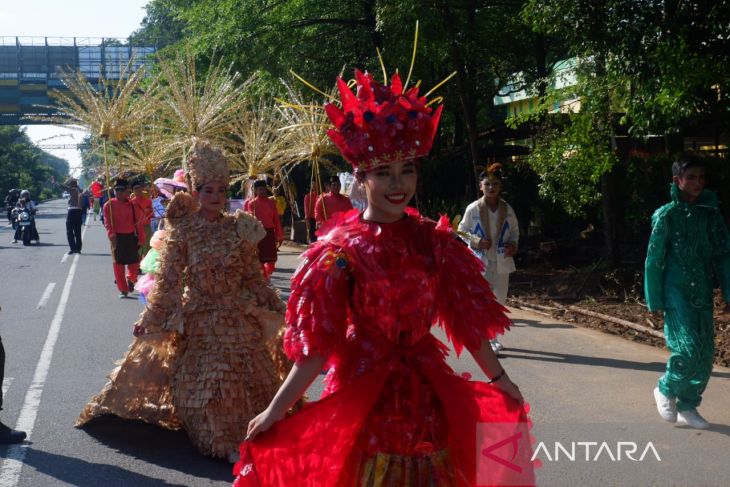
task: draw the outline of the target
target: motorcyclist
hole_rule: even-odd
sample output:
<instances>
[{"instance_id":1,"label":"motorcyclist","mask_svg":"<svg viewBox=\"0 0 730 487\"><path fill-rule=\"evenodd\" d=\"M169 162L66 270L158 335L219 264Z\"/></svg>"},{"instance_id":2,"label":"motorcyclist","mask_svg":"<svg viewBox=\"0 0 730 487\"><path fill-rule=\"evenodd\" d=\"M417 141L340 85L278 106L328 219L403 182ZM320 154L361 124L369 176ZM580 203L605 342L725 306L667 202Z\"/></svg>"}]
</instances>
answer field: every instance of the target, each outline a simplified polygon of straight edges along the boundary
<instances>
[{"instance_id":1,"label":"motorcyclist","mask_svg":"<svg viewBox=\"0 0 730 487\"><path fill-rule=\"evenodd\" d=\"M20 197L15 205L18 210L17 215L21 209L27 209L31 215L31 219L30 232L31 230L30 240L34 240L39 244L39 235L36 226L34 216L36 212L36 204L31 200L30 193L27 189L20 192ZM16 225L15 235L13 243L16 243L20 236L22 230L20 225Z\"/></svg>"},{"instance_id":2,"label":"motorcyclist","mask_svg":"<svg viewBox=\"0 0 730 487\"><path fill-rule=\"evenodd\" d=\"M34 212L36 211L36 207L35 203L31 200L31 198L29 190L22 190L20 194L20 198L24 199L26 204L25 206L31 211Z\"/></svg>"},{"instance_id":3,"label":"motorcyclist","mask_svg":"<svg viewBox=\"0 0 730 487\"><path fill-rule=\"evenodd\" d=\"M31 236L31 240L35 240L36 244L40 243L39 242L39 234L37 230L35 214L36 216L37 208L35 202L31 198L30 192L28 190L24 190L20 196L26 200L26 205L29 209L33 217L31 220L31 227L32 231Z\"/></svg>"},{"instance_id":4,"label":"motorcyclist","mask_svg":"<svg viewBox=\"0 0 730 487\"><path fill-rule=\"evenodd\" d=\"M22 226L17 223L17 218L22 211L26 209L26 204L25 200L21 198L22 199L18 199L12 211L13 225L15 229L14 238L12 243L17 243L20 238L21 238Z\"/></svg>"},{"instance_id":5,"label":"motorcyclist","mask_svg":"<svg viewBox=\"0 0 730 487\"><path fill-rule=\"evenodd\" d=\"M4 200L7 212L7 216L9 223L14 224L12 216L12 211L20 197L20 190L16 189L10 189Z\"/></svg>"}]
</instances>

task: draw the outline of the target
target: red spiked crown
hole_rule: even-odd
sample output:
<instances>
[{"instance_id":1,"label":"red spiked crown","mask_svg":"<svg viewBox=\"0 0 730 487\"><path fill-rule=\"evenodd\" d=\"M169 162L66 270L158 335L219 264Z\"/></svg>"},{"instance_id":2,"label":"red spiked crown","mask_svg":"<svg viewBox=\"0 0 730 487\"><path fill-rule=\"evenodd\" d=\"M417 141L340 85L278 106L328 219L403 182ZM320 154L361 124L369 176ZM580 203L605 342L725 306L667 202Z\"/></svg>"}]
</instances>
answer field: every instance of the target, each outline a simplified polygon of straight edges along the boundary
<instances>
[{"instance_id":1,"label":"red spiked crown","mask_svg":"<svg viewBox=\"0 0 730 487\"><path fill-rule=\"evenodd\" d=\"M439 106L435 111L427 105L426 96L418 97L419 87L415 86L403 93L403 85L397 73L392 76L390 85L384 85L374 80L371 74L355 71L357 94L353 93L344 80L338 78L337 83L341 98L342 109L331 103L325 104L325 110L334 127L328 131L328 135L344 157L355 169L368 170L383 164L420 158L425 156L430 152L443 106Z\"/></svg>"}]
</instances>

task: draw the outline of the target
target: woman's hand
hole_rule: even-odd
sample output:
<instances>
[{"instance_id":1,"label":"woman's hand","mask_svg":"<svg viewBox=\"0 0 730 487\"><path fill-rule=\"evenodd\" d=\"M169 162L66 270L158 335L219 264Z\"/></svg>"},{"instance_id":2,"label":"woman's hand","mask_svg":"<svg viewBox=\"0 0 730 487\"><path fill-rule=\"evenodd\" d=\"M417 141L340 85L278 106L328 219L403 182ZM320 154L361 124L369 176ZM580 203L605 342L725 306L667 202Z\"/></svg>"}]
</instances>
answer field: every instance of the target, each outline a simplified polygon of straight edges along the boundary
<instances>
[{"instance_id":1,"label":"woman's hand","mask_svg":"<svg viewBox=\"0 0 730 487\"><path fill-rule=\"evenodd\" d=\"M510 396L516 400L521 404L524 400L518 386L512 382L508 376L504 375L504 376L492 384L498 387L501 391Z\"/></svg>"},{"instance_id":2,"label":"woman's hand","mask_svg":"<svg viewBox=\"0 0 730 487\"><path fill-rule=\"evenodd\" d=\"M249 422L245 440L250 440L259 434L267 430L275 423L284 418L286 413L302 396L314 380L319 374L326 362L326 357L315 355L304 357L294 364L287 377L267 408Z\"/></svg>"},{"instance_id":3,"label":"woman's hand","mask_svg":"<svg viewBox=\"0 0 730 487\"><path fill-rule=\"evenodd\" d=\"M249 422L247 430L246 441L254 439L258 434L267 430L275 423L284 418L284 413L274 413L268 408L259 414Z\"/></svg>"}]
</instances>

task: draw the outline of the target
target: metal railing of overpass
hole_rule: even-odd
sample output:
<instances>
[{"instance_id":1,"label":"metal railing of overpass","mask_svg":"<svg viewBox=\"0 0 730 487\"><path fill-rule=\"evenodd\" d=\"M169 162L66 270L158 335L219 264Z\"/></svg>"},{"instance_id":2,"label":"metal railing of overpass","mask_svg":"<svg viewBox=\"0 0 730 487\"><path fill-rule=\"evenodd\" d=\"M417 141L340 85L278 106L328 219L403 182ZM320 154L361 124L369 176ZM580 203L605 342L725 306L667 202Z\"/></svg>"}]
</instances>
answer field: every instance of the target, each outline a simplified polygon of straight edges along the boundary
<instances>
[{"instance_id":1,"label":"metal railing of overpass","mask_svg":"<svg viewBox=\"0 0 730 487\"><path fill-rule=\"evenodd\" d=\"M60 73L65 70L78 70L93 84L97 85L102 77L108 80L118 79L124 67L133 59L133 68L153 64L155 47L129 45L125 40L109 38L45 37L18 37L0 36L0 125L13 125L46 124L32 118L39 116L53 116L54 110L41 107L54 105L54 100L49 95L49 91L66 89L60 78Z\"/></svg>"}]
</instances>

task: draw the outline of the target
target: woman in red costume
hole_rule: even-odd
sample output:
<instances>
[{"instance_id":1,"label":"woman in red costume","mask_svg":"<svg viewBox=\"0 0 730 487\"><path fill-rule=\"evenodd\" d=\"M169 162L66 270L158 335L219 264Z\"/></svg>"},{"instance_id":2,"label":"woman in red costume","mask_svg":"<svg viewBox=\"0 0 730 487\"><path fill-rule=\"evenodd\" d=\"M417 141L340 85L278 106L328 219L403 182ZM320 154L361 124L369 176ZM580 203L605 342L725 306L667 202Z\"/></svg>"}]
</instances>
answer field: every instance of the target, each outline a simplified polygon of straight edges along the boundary
<instances>
[{"instance_id":1,"label":"woman in red costume","mask_svg":"<svg viewBox=\"0 0 730 487\"><path fill-rule=\"evenodd\" d=\"M429 154L442 108L431 111L415 86L405 91L396 73L388 87L375 82L370 75L357 72L357 96L339 79L342 108L325 106L334 127L328 133L365 185L369 207L362 213L354 210L334 218L320 229L318 241L311 245L293 279L286 317L285 351L296 364L268 407L250 422L237 467L234 487L263 486L421 486L530 485L535 482L529 458L528 416L519 389L509 378L492 351L489 341L511 324L481 273L482 264L454 235L445 216L437 223L406 207L417 187L418 159ZM466 347L490 380L490 384L458 377L445 361L449 349L429 331L438 322L459 354ZM287 411L303 394L323 367L328 369L323 397L285 419ZM491 450L503 441L514 447L521 438L520 447L505 454ZM482 450L484 430L494 432L487 449ZM489 455L506 457L506 461L488 464ZM520 478L508 477L512 466L522 471Z\"/></svg>"}]
</instances>

